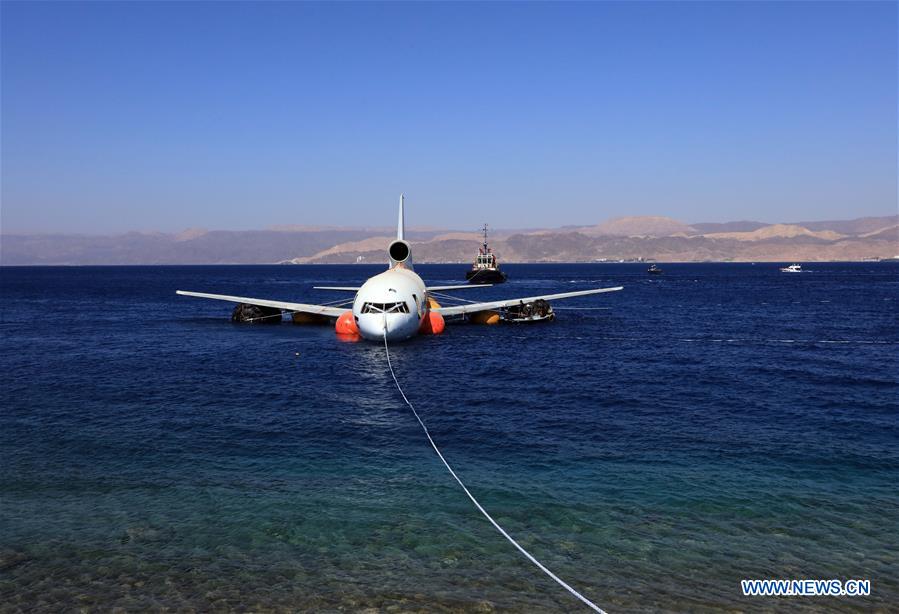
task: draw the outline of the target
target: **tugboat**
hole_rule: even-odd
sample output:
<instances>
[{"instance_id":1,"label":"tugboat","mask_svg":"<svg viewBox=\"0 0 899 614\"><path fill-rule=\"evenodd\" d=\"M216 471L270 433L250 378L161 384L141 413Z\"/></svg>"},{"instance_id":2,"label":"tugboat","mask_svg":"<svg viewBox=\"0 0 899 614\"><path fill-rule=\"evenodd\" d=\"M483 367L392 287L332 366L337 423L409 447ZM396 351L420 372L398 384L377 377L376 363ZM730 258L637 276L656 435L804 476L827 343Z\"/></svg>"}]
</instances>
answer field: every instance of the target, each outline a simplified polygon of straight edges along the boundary
<instances>
[{"instance_id":1,"label":"tugboat","mask_svg":"<svg viewBox=\"0 0 899 614\"><path fill-rule=\"evenodd\" d=\"M658 268L655 264L652 264L647 271L650 275L659 275L663 273L662 269Z\"/></svg>"},{"instance_id":2,"label":"tugboat","mask_svg":"<svg viewBox=\"0 0 899 614\"><path fill-rule=\"evenodd\" d=\"M488 246L487 239L487 225L485 224L483 228L484 239L477 256L471 268L466 274L466 278L470 284L495 284L504 282L506 279L506 274L500 271L495 255Z\"/></svg>"}]
</instances>

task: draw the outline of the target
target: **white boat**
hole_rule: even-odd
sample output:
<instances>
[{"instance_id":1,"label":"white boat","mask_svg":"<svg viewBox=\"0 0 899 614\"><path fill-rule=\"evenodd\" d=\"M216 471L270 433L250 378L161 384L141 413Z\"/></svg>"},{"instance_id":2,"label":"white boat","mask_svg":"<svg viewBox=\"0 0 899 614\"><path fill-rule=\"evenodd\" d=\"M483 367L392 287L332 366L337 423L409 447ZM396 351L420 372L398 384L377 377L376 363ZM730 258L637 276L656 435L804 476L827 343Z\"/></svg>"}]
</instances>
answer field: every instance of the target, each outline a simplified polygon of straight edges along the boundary
<instances>
[{"instance_id":1,"label":"white boat","mask_svg":"<svg viewBox=\"0 0 899 614\"><path fill-rule=\"evenodd\" d=\"M530 323L542 321L553 321L555 317L552 307L548 301L539 298L538 300L531 302L508 306L502 312L501 317L503 321L513 323Z\"/></svg>"},{"instance_id":2,"label":"white boat","mask_svg":"<svg viewBox=\"0 0 899 614\"><path fill-rule=\"evenodd\" d=\"M798 273L802 272L801 265L797 264L793 264L786 267L780 268L780 271L786 273Z\"/></svg>"}]
</instances>

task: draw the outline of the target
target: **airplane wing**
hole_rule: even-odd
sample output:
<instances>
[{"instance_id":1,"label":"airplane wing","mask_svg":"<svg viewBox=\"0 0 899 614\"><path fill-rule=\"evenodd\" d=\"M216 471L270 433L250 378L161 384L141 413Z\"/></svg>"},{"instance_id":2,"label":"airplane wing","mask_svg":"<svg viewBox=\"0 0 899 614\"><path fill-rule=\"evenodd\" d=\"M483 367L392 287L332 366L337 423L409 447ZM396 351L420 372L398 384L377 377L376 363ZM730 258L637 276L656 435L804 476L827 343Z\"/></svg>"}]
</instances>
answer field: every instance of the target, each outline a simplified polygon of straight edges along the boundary
<instances>
[{"instance_id":1,"label":"airplane wing","mask_svg":"<svg viewBox=\"0 0 899 614\"><path fill-rule=\"evenodd\" d=\"M322 290L343 291L353 292L357 292L361 287L337 286L316 286L312 289Z\"/></svg>"},{"instance_id":2,"label":"airplane wing","mask_svg":"<svg viewBox=\"0 0 899 614\"><path fill-rule=\"evenodd\" d=\"M464 284L462 285L432 286L428 286L427 289L429 291L441 291L462 289L466 289L482 287L489 287L494 284Z\"/></svg>"},{"instance_id":3,"label":"airplane wing","mask_svg":"<svg viewBox=\"0 0 899 614\"><path fill-rule=\"evenodd\" d=\"M552 300L569 298L622 290L624 287L610 287L554 294L503 300L489 302L473 303L464 305L435 308L431 310L445 316L456 315L504 308L538 300Z\"/></svg>"},{"instance_id":4,"label":"airplane wing","mask_svg":"<svg viewBox=\"0 0 899 614\"><path fill-rule=\"evenodd\" d=\"M180 295L226 301L236 303L244 303L254 305L281 309L289 311L317 314L323 315L329 317L338 317L345 312L347 308L287 302L235 296L203 293L178 290L176 293Z\"/></svg>"}]
</instances>

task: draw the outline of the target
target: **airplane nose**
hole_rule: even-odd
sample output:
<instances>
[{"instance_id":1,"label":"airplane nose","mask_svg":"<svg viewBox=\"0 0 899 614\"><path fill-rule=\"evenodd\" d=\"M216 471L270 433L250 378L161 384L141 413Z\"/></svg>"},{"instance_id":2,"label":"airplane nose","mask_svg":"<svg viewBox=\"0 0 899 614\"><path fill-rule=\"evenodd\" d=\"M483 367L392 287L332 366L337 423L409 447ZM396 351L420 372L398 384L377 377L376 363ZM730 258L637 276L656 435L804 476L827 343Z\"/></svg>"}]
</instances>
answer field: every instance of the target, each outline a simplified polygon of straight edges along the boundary
<instances>
[{"instance_id":1,"label":"airplane nose","mask_svg":"<svg viewBox=\"0 0 899 614\"><path fill-rule=\"evenodd\" d=\"M408 337L404 333L404 320L402 316L394 315L391 317L384 317L382 321L379 324L380 328L378 333L382 338L385 334L389 340L393 340L402 339Z\"/></svg>"},{"instance_id":2,"label":"airplane nose","mask_svg":"<svg viewBox=\"0 0 899 614\"><path fill-rule=\"evenodd\" d=\"M370 314L359 317L358 327L362 336L370 340L379 340L383 338L386 331L389 335L390 327L386 317L379 315Z\"/></svg>"}]
</instances>

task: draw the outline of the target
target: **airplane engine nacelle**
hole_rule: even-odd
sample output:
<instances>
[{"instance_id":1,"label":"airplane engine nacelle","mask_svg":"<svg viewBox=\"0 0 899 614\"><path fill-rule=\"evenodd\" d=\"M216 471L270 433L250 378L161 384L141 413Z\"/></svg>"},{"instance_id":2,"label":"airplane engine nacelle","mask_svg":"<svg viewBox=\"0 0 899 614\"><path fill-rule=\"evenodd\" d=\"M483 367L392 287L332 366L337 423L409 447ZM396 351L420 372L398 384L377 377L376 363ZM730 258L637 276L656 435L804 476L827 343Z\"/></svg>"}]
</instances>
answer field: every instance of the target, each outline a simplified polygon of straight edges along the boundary
<instances>
[{"instance_id":1,"label":"airplane engine nacelle","mask_svg":"<svg viewBox=\"0 0 899 614\"><path fill-rule=\"evenodd\" d=\"M388 254L391 262L391 266L395 266L402 263L406 263L411 264L411 247L406 241L399 239L392 242L388 248Z\"/></svg>"},{"instance_id":2,"label":"airplane engine nacelle","mask_svg":"<svg viewBox=\"0 0 899 614\"><path fill-rule=\"evenodd\" d=\"M339 316L335 325L335 331L338 335L353 336L359 336L359 330L352 310L347 310Z\"/></svg>"},{"instance_id":3,"label":"airplane engine nacelle","mask_svg":"<svg viewBox=\"0 0 899 614\"><path fill-rule=\"evenodd\" d=\"M445 321L442 315L438 313L429 311L426 316L421 322L419 330L419 334L429 334L438 335L443 333L445 328Z\"/></svg>"}]
</instances>

